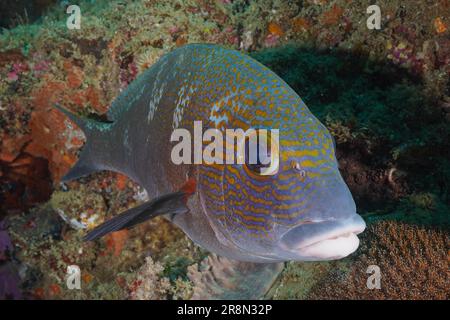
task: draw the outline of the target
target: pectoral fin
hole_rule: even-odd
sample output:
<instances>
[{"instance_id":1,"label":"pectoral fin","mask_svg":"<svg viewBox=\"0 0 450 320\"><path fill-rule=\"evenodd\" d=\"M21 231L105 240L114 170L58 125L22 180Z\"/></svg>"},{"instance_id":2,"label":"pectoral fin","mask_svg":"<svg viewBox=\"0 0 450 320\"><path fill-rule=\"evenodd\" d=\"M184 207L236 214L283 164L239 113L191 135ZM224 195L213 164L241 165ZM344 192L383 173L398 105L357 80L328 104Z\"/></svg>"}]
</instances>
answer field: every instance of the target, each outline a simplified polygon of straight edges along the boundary
<instances>
[{"instance_id":1,"label":"pectoral fin","mask_svg":"<svg viewBox=\"0 0 450 320\"><path fill-rule=\"evenodd\" d=\"M186 204L186 199L189 194L183 191L179 191L158 197L150 201L136 207L130 209L120 214L98 226L86 235L83 239L85 241L90 241L95 240L109 233L130 228L138 224L146 221L157 216L166 214L173 215L187 212L188 208Z\"/></svg>"}]
</instances>

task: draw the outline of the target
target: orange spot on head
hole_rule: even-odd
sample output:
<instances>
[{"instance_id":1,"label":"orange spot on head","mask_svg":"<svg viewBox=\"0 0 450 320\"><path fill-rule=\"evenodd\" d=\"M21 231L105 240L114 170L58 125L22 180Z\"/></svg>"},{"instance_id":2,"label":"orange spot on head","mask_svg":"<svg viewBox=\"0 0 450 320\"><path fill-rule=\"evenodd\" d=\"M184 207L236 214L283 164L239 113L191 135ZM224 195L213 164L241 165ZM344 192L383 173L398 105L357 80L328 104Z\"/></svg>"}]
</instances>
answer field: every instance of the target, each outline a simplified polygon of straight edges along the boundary
<instances>
[{"instance_id":1,"label":"orange spot on head","mask_svg":"<svg viewBox=\"0 0 450 320\"><path fill-rule=\"evenodd\" d=\"M196 187L196 181L194 178L190 178L181 188L180 190L183 192L184 192L189 196L195 193Z\"/></svg>"}]
</instances>

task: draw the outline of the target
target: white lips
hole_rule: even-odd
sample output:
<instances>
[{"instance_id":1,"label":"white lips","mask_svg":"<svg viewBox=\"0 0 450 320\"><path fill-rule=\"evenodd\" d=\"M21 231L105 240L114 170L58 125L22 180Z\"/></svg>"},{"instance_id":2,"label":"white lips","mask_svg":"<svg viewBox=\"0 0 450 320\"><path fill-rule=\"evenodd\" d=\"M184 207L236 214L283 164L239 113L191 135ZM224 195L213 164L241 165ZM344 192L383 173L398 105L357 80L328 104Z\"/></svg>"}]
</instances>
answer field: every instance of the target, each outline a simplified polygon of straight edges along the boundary
<instances>
[{"instance_id":1,"label":"white lips","mask_svg":"<svg viewBox=\"0 0 450 320\"><path fill-rule=\"evenodd\" d=\"M332 220L301 224L293 228L283 235L280 242L280 247L285 251L285 256L289 259L301 261L312 261L331 260L343 258L356 251L359 245L359 241L357 234L363 232L366 226L365 222L359 215L355 214L348 218L343 220Z\"/></svg>"},{"instance_id":2,"label":"white lips","mask_svg":"<svg viewBox=\"0 0 450 320\"><path fill-rule=\"evenodd\" d=\"M349 233L335 238L327 239L317 242L305 247L300 248L298 253L302 256L309 257L313 257L316 259L324 260L329 259L337 259L345 257L354 252L358 248L359 244L359 240L355 233Z\"/></svg>"}]
</instances>

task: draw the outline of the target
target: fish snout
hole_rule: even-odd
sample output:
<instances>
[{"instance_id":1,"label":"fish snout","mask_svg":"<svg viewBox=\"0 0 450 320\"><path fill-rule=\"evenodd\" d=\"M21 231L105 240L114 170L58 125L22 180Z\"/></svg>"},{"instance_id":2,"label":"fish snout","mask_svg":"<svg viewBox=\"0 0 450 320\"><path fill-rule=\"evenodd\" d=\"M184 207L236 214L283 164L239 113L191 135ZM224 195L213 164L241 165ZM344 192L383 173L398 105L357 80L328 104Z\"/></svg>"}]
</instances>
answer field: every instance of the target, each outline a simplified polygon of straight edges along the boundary
<instances>
[{"instance_id":1,"label":"fish snout","mask_svg":"<svg viewBox=\"0 0 450 320\"><path fill-rule=\"evenodd\" d=\"M281 238L280 242L280 246L287 254L289 259L298 260L332 260L342 258L352 253L358 248L359 244L358 234L364 231L366 225L363 219L359 215L355 214L348 218L337 220L328 220L316 222L306 222L294 227L286 232Z\"/></svg>"}]
</instances>

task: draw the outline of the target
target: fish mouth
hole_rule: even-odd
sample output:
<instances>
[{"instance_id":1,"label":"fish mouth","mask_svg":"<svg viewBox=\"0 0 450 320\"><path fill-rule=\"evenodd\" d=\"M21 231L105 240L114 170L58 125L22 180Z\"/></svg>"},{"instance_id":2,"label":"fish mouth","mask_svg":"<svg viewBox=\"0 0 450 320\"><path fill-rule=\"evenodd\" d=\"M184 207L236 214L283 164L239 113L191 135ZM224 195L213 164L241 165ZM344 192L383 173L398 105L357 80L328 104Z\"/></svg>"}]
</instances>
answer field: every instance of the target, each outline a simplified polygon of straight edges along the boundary
<instances>
[{"instance_id":1,"label":"fish mouth","mask_svg":"<svg viewBox=\"0 0 450 320\"><path fill-rule=\"evenodd\" d=\"M355 214L349 218L341 220L332 220L304 223L291 229L283 235L280 241L281 248L286 252L290 259L297 260L331 260L343 258L354 252L359 247L359 241L357 234L363 232L366 226L365 222L359 215Z\"/></svg>"}]
</instances>

